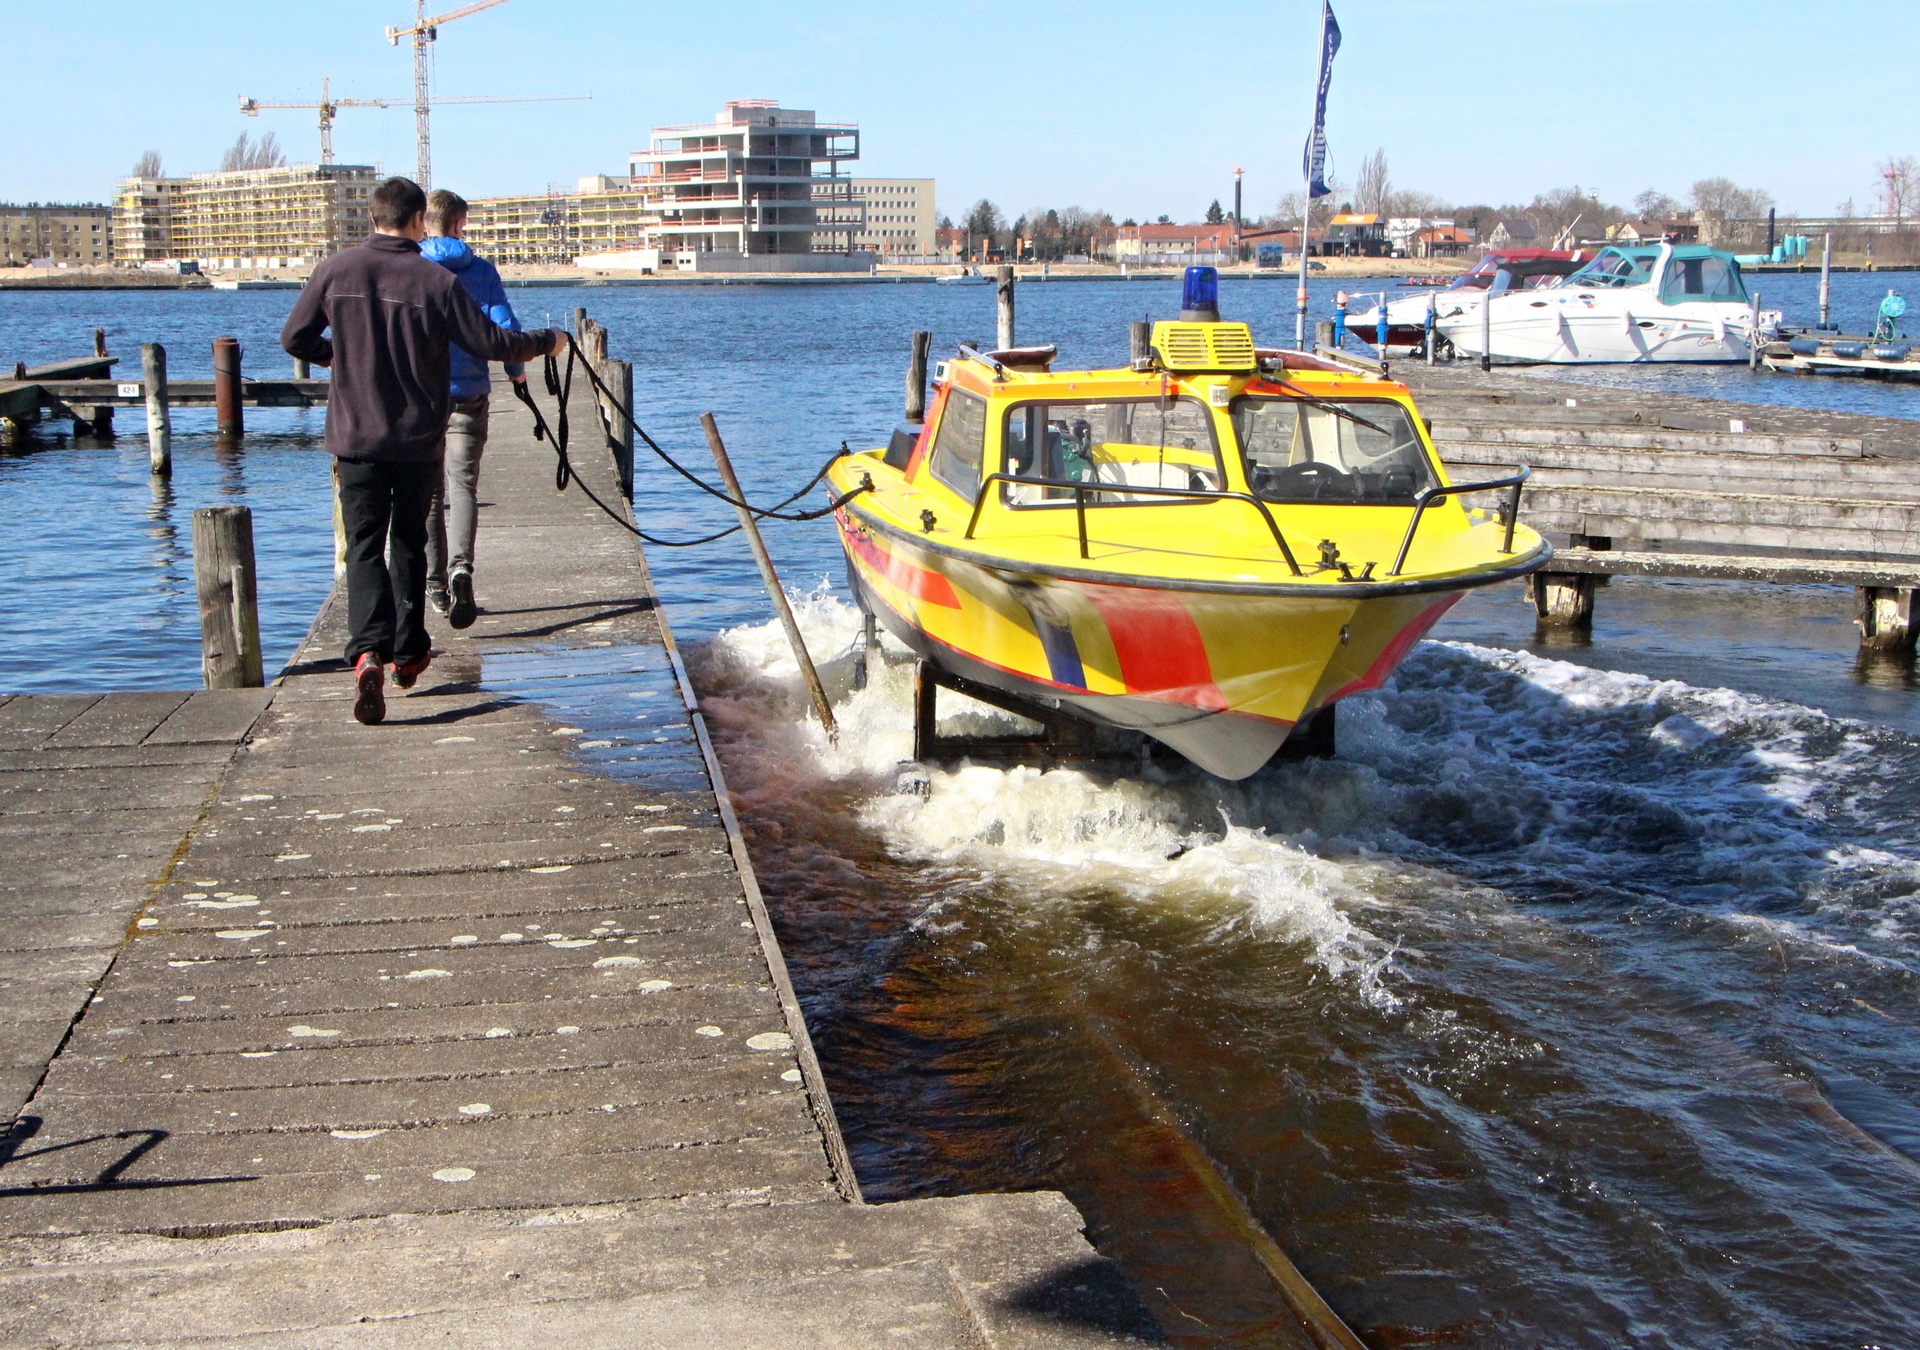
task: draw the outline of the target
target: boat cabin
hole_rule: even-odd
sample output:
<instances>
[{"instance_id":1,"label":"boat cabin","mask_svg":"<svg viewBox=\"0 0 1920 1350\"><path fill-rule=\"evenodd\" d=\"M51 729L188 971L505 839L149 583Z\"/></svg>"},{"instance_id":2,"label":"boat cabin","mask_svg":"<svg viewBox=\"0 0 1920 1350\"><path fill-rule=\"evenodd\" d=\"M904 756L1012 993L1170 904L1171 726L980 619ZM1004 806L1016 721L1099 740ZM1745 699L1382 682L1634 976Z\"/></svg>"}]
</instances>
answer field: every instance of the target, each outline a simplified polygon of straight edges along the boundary
<instances>
[{"instance_id":1,"label":"boat cabin","mask_svg":"<svg viewBox=\"0 0 1920 1350\"><path fill-rule=\"evenodd\" d=\"M1662 303L1675 304L1704 301L1745 305L1750 302L1737 260L1730 254L1701 245L1659 245L1622 248L1610 246L1602 249L1591 262L1568 278L1564 284L1571 287L1616 289L1658 285L1657 294Z\"/></svg>"},{"instance_id":2,"label":"boat cabin","mask_svg":"<svg viewBox=\"0 0 1920 1350\"><path fill-rule=\"evenodd\" d=\"M1481 291L1496 295L1512 290L1535 289L1577 272L1588 255L1582 250L1525 249L1492 251L1445 289Z\"/></svg>"}]
</instances>

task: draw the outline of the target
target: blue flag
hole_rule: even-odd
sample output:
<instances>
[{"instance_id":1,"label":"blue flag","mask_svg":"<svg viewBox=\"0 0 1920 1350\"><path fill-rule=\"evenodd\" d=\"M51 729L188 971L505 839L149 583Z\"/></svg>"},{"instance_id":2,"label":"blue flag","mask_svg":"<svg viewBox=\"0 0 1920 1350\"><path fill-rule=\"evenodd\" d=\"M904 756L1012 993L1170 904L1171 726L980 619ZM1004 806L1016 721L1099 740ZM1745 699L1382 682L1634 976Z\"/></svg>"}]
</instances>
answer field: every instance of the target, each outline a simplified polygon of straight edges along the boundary
<instances>
[{"instance_id":1,"label":"blue flag","mask_svg":"<svg viewBox=\"0 0 1920 1350\"><path fill-rule=\"evenodd\" d=\"M1307 190L1309 199L1327 196L1331 191L1324 181L1326 153L1325 124L1326 102L1330 81L1332 61L1340 46L1341 32L1331 10L1330 0L1323 0L1323 41L1319 69L1314 122L1303 156L1303 172L1308 184Z\"/></svg>"}]
</instances>

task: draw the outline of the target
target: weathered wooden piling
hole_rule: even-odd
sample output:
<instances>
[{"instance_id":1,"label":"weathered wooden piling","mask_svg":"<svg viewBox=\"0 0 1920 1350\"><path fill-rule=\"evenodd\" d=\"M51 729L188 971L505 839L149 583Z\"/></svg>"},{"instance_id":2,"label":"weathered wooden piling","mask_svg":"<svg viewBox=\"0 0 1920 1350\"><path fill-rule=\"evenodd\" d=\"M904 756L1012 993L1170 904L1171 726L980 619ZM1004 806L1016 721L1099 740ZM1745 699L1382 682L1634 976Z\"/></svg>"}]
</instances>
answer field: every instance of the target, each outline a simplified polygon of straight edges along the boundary
<instances>
[{"instance_id":1,"label":"weathered wooden piling","mask_svg":"<svg viewBox=\"0 0 1920 1350\"><path fill-rule=\"evenodd\" d=\"M610 420L610 435L615 448L615 458L622 493L630 500L633 494L635 437L632 413L634 402L634 379L632 362L608 359L602 361L603 379L616 396L617 406Z\"/></svg>"},{"instance_id":2,"label":"weathered wooden piling","mask_svg":"<svg viewBox=\"0 0 1920 1350\"><path fill-rule=\"evenodd\" d=\"M808 689L817 714L829 738L837 738L837 727L829 702L751 510L738 504L736 510L753 555ZM737 504L747 502L713 416L704 412L700 420L727 493Z\"/></svg>"},{"instance_id":3,"label":"weathered wooden piling","mask_svg":"<svg viewBox=\"0 0 1920 1350\"><path fill-rule=\"evenodd\" d=\"M997 299L997 345L1002 350L1012 349L1016 341L1015 316L1015 271L1012 265L1006 263L998 268L996 289Z\"/></svg>"},{"instance_id":4,"label":"weathered wooden piling","mask_svg":"<svg viewBox=\"0 0 1920 1350\"><path fill-rule=\"evenodd\" d=\"M1337 343L1336 323L1332 320L1317 320L1315 324L1315 335L1314 339L1316 347L1329 348L1335 347Z\"/></svg>"},{"instance_id":5,"label":"weathered wooden piling","mask_svg":"<svg viewBox=\"0 0 1920 1350\"><path fill-rule=\"evenodd\" d=\"M150 457L150 471L155 474L169 474L171 467L171 430L167 394L166 354L163 345L156 343L142 344L142 383L146 410Z\"/></svg>"},{"instance_id":6,"label":"weathered wooden piling","mask_svg":"<svg viewBox=\"0 0 1920 1350\"><path fill-rule=\"evenodd\" d=\"M103 358L108 355L105 332L104 328L95 328L94 333L94 351L96 356Z\"/></svg>"},{"instance_id":7,"label":"weathered wooden piling","mask_svg":"<svg viewBox=\"0 0 1920 1350\"><path fill-rule=\"evenodd\" d=\"M910 339L910 358L906 375L905 420L912 423L921 423L925 418L928 363L932 335L928 331L916 330Z\"/></svg>"},{"instance_id":8,"label":"weathered wooden piling","mask_svg":"<svg viewBox=\"0 0 1920 1350\"><path fill-rule=\"evenodd\" d=\"M293 361L294 379L303 380L311 378L311 365L306 359L296 357Z\"/></svg>"},{"instance_id":9,"label":"weathered wooden piling","mask_svg":"<svg viewBox=\"0 0 1920 1350\"><path fill-rule=\"evenodd\" d=\"M1916 645L1915 607L1916 590L1912 588L1867 586L1856 588L1856 621L1861 633L1861 647L1872 651L1913 653Z\"/></svg>"},{"instance_id":10,"label":"weathered wooden piling","mask_svg":"<svg viewBox=\"0 0 1920 1350\"><path fill-rule=\"evenodd\" d=\"M1139 320L1130 322L1130 363L1139 367L1151 359L1151 323L1145 320Z\"/></svg>"},{"instance_id":11,"label":"weathered wooden piling","mask_svg":"<svg viewBox=\"0 0 1920 1350\"><path fill-rule=\"evenodd\" d=\"M229 336L214 339L212 350L217 433L224 436L240 436L244 434L243 387L241 368L241 349L237 339Z\"/></svg>"},{"instance_id":12,"label":"weathered wooden piling","mask_svg":"<svg viewBox=\"0 0 1920 1350\"><path fill-rule=\"evenodd\" d=\"M257 610L256 571L250 508L242 505L199 508L193 512L193 556L202 632L202 671L206 689L255 688L265 686Z\"/></svg>"}]
</instances>

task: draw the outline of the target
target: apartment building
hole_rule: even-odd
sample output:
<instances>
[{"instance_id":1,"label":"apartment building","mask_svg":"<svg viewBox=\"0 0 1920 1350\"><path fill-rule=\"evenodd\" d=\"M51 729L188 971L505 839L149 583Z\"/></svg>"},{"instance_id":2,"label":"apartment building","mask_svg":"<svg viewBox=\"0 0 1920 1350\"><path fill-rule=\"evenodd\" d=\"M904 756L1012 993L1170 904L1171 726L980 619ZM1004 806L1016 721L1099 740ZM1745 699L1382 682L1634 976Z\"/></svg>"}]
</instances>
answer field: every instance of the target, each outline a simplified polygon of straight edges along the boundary
<instances>
[{"instance_id":1,"label":"apartment building","mask_svg":"<svg viewBox=\"0 0 1920 1350\"><path fill-rule=\"evenodd\" d=\"M116 196L116 262L126 265L189 259L204 268L230 269L295 267L311 264L341 248L360 242L372 229L367 200L378 179L372 166L306 164L266 169L205 173L182 179L130 179L122 182Z\"/></svg>"},{"instance_id":2,"label":"apartment building","mask_svg":"<svg viewBox=\"0 0 1920 1350\"><path fill-rule=\"evenodd\" d=\"M738 271L864 270L874 259L855 242L865 231L865 209L853 196L853 181L844 169L859 157L859 131L854 125L820 123L811 110L783 109L770 100L734 100L710 123L653 128L648 149L631 155L631 178L641 195L647 249L658 249L661 268Z\"/></svg>"},{"instance_id":3,"label":"apartment building","mask_svg":"<svg viewBox=\"0 0 1920 1350\"><path fill-rule=\"evenodd\" d=\"M73 266L110 263L112 256L112 209L102 204L24 204L0 204L0 265L15 266L32 264Z\"/></svg>"},{"instance_id":4,"label":"apartment building","mask_svg":"<svg viewBox=\"0 0 1920 1350\"><path fill-rule=\"evenodd\" d=\"M592 175L579 179L575 192L565 192L557 188L545 194L471 200L465 239L475 250L496 263L568 263L583 255L630 252L644 247L646 231L642 194L628 179L609 175Z\"/></svg>"},{"instance_id":5,"label":"apartment building","mask_svg":"<svg viewBox=\"0 0 1920 1350\"><path fill-rule=\"evenodd\" d=\"M884 259L937 256L935 180L930 178L851 179L851 198L862 211L860 231L852 236L854 248L875 253Z\"/></svg>"}]
</instances>

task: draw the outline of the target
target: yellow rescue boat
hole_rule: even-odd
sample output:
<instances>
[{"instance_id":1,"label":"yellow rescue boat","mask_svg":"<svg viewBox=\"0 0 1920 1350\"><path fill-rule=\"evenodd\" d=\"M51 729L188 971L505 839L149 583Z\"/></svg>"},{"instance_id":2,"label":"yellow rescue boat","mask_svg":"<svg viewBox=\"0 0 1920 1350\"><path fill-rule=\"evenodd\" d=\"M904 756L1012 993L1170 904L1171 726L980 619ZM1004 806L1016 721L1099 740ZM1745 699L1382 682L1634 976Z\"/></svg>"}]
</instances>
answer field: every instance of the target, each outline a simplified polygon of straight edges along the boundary
<instances>
[{"instance_id":1,"label":"yellow rescue boat","mask_svg":"<svg viewBox=\"0 0 1920 1350\"><path fill-rule=\"evenodd\" d=\"M935 365L925 424L885 448L842 457L829 472L837 496L868 485L836 515L859 603L939 670L1037 708L1148 734L1214 775L1236 780L1256 772L1294 734L1330 748L1334 703L1382 684L1414 645L1467 590L1532 573L1551 557L1551 546L1515 519L1525 473L1480 483L1450 484L1406 387L1369 371L1303 352L1257 349L1246 324L1218 322L1211 269L1194 269L1180 321L1153 325L1150 355L1117 369L1053 371L1051 347L974 352ZM1489 493L1492 509L1471 508L1462 496Z\"/></svg>"}]
</instances>

